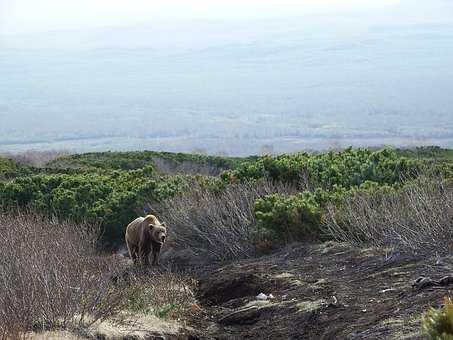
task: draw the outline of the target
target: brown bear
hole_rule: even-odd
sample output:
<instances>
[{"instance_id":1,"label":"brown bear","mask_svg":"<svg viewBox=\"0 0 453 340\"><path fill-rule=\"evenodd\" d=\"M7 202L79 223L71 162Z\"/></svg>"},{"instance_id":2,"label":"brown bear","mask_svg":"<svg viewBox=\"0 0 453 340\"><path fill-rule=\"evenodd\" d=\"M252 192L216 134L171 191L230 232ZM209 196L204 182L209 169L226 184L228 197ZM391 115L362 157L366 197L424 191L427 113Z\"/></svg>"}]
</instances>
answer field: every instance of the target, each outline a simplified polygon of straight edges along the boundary
<instances>
[{"instance_id":1,"label":"brown bear","mask_svg":"<svg viewBox=\"0 0 453 340\"><path fill-rule=\"evenodd\" d=\"M152 250L153 256L152 265L159 265L158 260L161 248L165 241L167 234L167 229L165 223L161 223L154 215L148 215L145 217L139 217L129 224L126 229L125 239L131 259L137 264L149 265L149 255Z\"/></svg>"}]
</instances>

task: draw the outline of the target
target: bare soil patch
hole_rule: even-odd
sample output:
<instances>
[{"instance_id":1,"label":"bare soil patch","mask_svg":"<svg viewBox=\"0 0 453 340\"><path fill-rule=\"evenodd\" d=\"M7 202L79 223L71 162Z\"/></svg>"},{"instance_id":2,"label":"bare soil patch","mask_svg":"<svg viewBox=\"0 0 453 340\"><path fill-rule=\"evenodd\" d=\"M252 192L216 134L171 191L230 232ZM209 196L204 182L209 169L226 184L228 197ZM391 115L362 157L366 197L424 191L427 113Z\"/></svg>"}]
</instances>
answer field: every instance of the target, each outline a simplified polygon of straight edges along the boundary
<instances>
[{"instance_id":1,"label":"bare soil patch","mask_svg":"<svg viewBox=\"0 0 453 340\"><path fill-rule=\"evenodd\" d=\"M204 329L199 338L234 339L379 339L420 339L420 315L430 306L441 306L444 295L449 295L453 285L423 289L414 288L412 284L420 276L440 278L453 272L453 256L439 257L389 252L385 250L367 249L355 249L341 244L327 243L314 246L295 246L279 253L257 259L245 260L218 268L204 270L199 275L199 298L205 311L206 320L198 320ZM259 293L272 294L273 298L262 301L255 299Z\"/></svg>"}]
</instances>

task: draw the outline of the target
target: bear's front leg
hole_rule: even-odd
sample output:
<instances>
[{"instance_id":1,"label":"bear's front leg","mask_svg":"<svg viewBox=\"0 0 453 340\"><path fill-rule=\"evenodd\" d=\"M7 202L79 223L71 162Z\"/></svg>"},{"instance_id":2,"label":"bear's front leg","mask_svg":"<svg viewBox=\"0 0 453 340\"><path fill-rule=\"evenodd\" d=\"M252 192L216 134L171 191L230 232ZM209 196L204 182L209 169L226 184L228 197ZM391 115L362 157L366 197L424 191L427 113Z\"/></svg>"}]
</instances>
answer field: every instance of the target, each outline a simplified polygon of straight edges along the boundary
<instances>
[{"instance_id":1,"label":"bear's front leg","mask_svg":"<svg viewBox=\"0 0 453 340\"><path fill-rule=\"evenodd\" d=\"M148 266L150 265L149 260L149 256L144 256L143 259L143 264L144 266Z\"/></svg>"},{"instance_id":2,"label":"bear's front leg","mask_svg":"<svg viewBox=\"0 0 453 340\"><path fill-rule=\"evenodd\" d=\"M155 266L159 266L159 257L161 246L162 245L154 244L153 245L153 251L152 249L153 258L152 265Z\"/></svg>"},{"instance_id":3,"label":"bear's front leg","mask_svg":"<svg viewBox=\"0 0 453 340\"><path fill-rule=\"evenodd\" d=\"M139 255L140 263L145 266L149 266L149 255L151 250L149 246L142 244L139 248Z\"/></svg>"}]
</instances>

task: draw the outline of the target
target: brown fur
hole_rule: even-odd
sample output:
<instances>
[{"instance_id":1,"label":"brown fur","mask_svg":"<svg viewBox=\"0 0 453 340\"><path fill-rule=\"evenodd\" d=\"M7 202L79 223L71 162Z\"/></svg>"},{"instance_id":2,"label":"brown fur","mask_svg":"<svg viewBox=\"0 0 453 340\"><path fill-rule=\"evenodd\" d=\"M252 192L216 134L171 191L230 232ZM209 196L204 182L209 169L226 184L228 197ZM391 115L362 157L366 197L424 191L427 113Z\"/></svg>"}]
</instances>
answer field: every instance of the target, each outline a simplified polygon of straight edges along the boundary
<instances>
[{"instance_id":1,"label":"brown fur","mask_svg":"<svg viewBox=\"0 0 453 340\"><path fill-rule=\"evenodd\" d=\"M166 227L153 215L148 215L145 217L140 217L131 222L126 229L125 239L131 259L137 264L138 263L145 265L149 265L149 255L152 250L153 258L152 265L158 265L159 254L162 246L164 244L167 232Z\"/></svg>"}]
</instances>

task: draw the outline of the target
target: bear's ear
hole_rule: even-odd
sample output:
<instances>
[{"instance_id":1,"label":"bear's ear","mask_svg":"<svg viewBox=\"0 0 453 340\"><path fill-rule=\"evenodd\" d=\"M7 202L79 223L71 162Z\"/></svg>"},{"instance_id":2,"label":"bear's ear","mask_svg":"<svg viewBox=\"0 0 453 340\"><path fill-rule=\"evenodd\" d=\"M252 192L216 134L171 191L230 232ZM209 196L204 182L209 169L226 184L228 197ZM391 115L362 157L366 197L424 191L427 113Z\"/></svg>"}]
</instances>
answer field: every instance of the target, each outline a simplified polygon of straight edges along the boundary
<instances>
[{"instance_id":1,"label":"bear's ear","mask_svg":"<svg viewBox=\"0 0 453 340\"><path fill-rule=\"evenodd\" d=\"M150 230L154 229L156 226L157 228L157 226L151 223L149 225Z\"/></svg>"},{"instance_id":2,"label":"bear's ear","mask_svg":"<svg viewBox=\"0 0 453 340\"><path fill-rule=\"evenodd\" d=\"M167 226L166 222L161 222L161 225L167 228L168 230L168 224Z\"/></svg>"}]
</instances>

